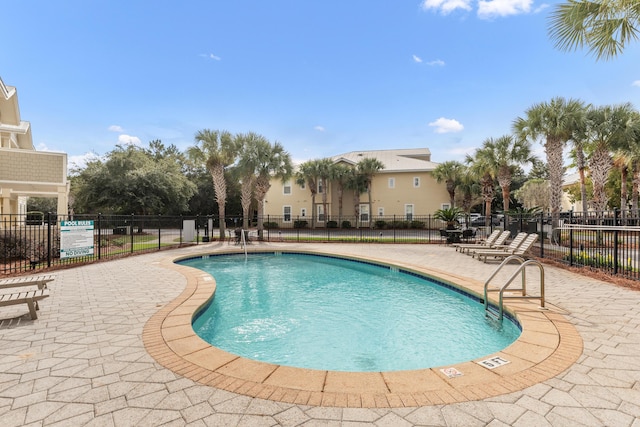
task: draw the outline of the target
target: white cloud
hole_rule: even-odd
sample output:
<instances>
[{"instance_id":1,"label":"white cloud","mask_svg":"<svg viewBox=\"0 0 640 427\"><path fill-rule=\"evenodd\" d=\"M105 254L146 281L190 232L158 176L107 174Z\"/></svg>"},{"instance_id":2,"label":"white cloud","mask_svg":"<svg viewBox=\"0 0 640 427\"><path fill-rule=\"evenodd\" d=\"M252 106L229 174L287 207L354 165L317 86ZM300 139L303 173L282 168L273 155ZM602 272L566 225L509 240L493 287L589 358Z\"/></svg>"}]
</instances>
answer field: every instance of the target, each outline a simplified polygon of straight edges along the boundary
<instances>
[{"instance_id":1,"label":"white cloud","mask_svg":"<svg viewBox=\"0 0 640 427\"><path fill-rule=\"evenodd\" d=\"M204 58L219 61L222 59L220 57L215 55L211 53L207 54L202 54L198 55Z\"/></svg>"},{"instance_id":2,"label":"white cloud","mask_svg":"<svg viewBox=\"0 0 640 427\"><path fill-rule=\"evenodd\" d=\"M427 64L431 66L444 66L445 64L445 62L439 59L435 59L437 60L429 61Z\"/></svg>"},{"instance_id":3,"label":"white cloud","mask_svg":"<svg viewBox=\"0 0 640 427\"><path fill-rule=\"evenodd\" d=\"M101 156L99 156L93 152L89 152L82 155L76 155L68 157L68 163L69 169L81 169L85 168L88 162L95 160L99 160Z\"/></svg>"},{"instance_id":4,"label":"white cloud","mask_svg":"<svg viewBox=\"0 0 640 427\"><path fill-rule=\"evenodd\" d=\"M124 134L120 134L118 138L118 142L121 144L136 145L141 145L141 140L137 137Z\"/></svg>"},{"instance_id":5,"label":"white cloud","mask_svg":"<svg viewBox=\"0 0 640 427\"><path fill-rule=\"evenodd\" d=\"M491 0L487 1L481 0L478 3L478 17L482 19L490 19L496 17L501 17L525 13L529 13L531 11L531 7L533 0Z\"/></svg>"},{"instance_id":6,"label":"white cloud","mask_svg":"<svg viewBox=\"0 0 640 427\"><path fill-rule=\"evenodd\" d=\"M108 130L112 132L123 132L123 128L121 126L117 125L113 125L109 126Z\"/></svg>"},{"instance_id":7,"label":"white cloud","mask_svg":"<svg viewBox=\"0 0 640 427\"><path fill-rule=\"evenodd\" d=\"M420 4L424 10L428 10L433 9L440 12L445 15L446 15L457 9L460 9L468 11L471 10L471 0L425 0Z\"/></svg>"},{"instance_id":8,"label":"white cloud","mask_svg":"<svg viewBox=\"0 0 640 427\"><path fill-rule=\"evenodd\" d=\"M323 126L319 125L318 125L314 127L314 130L322 132L326 131L325 130L325 128Z\"/></svg>"},{"instance_id":9,"label":"white cloud","mask_svg":"<svg viewBox=\"0 0 640 427\"><path fill-rule=\"evenodd\" d=\"M543 3L535 9L534 10L533 12L537 14L550 7L550 5L545 3Z\"/></svg>"},{"instance_id":10,"label":"white cloud","mask_svg":"<svg viewBox=\"0 0 640 427\"><path fill-rule=\"evenodd\" d=\"M412 57L413 57L414 62L418 63L422 63L423 61L422 59L414 54Z\"/></svg>"},{"instance_id":11,"label":"white cloud","mask_svg":"<svg viewBox=\"0 0 640 427\"><path fill-rule=\"evenodd\" d=\"M632 84L632 86L635 86L640 87L640 80L635 80Z\"/></svg>"},{"instance_id":12,"label":"white cloud","mask_svg":"<svg viewBox=\"0 0 640 427\"><path fill-rule=\"evenodd\" d=\"M449 119L442 117L434 121L427 125L437 128L435 130L436 133L450 133L461 132L465 127L455 119Z\"/></svg>"}]
</instances>

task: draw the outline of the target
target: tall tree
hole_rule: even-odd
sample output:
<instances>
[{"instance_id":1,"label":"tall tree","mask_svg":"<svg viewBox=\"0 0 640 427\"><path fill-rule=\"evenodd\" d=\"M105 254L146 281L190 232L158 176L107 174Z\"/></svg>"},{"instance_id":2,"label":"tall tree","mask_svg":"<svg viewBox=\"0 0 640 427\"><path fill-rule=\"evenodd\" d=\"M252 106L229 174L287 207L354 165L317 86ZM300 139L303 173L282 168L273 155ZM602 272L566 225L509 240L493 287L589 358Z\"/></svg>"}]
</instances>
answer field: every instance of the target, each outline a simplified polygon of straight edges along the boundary
<instances>
[{"instance_id":1,"label":"tall tree","mask_svg":"<svg viewBox=\"0 0 640 427\"><path fill-rule=\"evenodd\" d=\"M597 60L613 58L622 52L629 43L638 39L638 33L640 29L640 3L636 0L569 0L557 5L550 16L549 33L557 48L566 51L570 51L587 46L590 53L594 54Z\"/></svg>"},{"instance_id":2,"label":"tall tree","mask_svg":"<svg viewBox=\"0 0 640 427\"><path fill-rule=\"evenodd\" d=\"M188 156L194 161L205 164L211 175L213 181L215 197L218 205L219 225L219 236L220 240L225 240L226 224L225 211L227 195L227 185L225 177L225 169L230 166L236 161L237 143L235 139L229 132L214 130L204 129L197 132L195 137L196 144L187 149Z\"/></svg>"},{"instance_id":3,"label":"tall tree","mask_svg":"<svg viewBox=\"0 0 640 427\"><path fill-rule=\"evenodd\" d=\"M363 175L359 173L358 169L354 167L349 169L349 173L347 177L345 187L353 192L353 198L354 212L355 218L357 223L361 221L360 212L360 195L366 191L367 191L367 184L365 179Z\"/></svg>"},{"instance_id":4,"label":"tall tree","mask_svg":"<svg viewBox=\"0 0 640 427\"><path fill-rule=\"evenodd\" d=\"M352 168L342 163L334 163L331 169L331 174L330 178L333 184L334 183L336 187L336 191L338 199L338 215L340 221L343 216L343 201L344 191L347 186L348 181L350 172Z\"/></svg>"},{"instance_id":5,"label":"tall tree","mask_svg":"<svg viewBox=\"0 0 640 427\"><path fill-rule=\"evenodd\" d=\"M574 132L579 126L584 116L585 107L582 101L571 99L567 100L561 97L557 97L548 102L535 104L525 111L525 117L518 117L514 122L513 126L516 137L520 139L528 139L532 141L544 138L544 145L549 172L550 188L550 198L552 221L552 227L557 228L559 221L559 213L561 208L562 192L562 179L564 171L563 156L563 150L567 141L571 139Z\"/></svg>"},{"instance_id":6,"label":"tall tree","mask_svg":"<svg viewBox=\"0 0 640 427\"><path fill-rule=\"evenodd\" d=\"M586 176L587 164L585 150L584 146L588 139L586 127L586 116L582 116L584 117L579 121L571 139L572 145L572 149L570 154L574 159L575 166L578 171L580 186L580 190L582 206L582 211L586 213L588 210L588 206L586 182ZM585 106L586 110L591 107Z\"/></svg>"},{"instance_id":7,"label":"tall tree","mask_svg":"<svg viewBox=\"0 0 640 427\"><path fill-rule=\"evenodd\" d=\"M476 150L474 156L468 155L466 157L466 161L469 166L471 171L480 182L481 191L481 195L485 205L485 225L490 226L492 211L491 207L494 196L494 184L497 172L488 162L489 155L487 153L483 153L482 148Z\"/></svg>"},{"instance_id":8,"label":"tall tree","mask_svg":"<svg viewBox=\"0 0 640 427\"><path fill-rule=\"evenodd\" d=\"M455 195L456 189L461 182L462 176L466 168L462 163L455 161L445 161L437 166L432 173L434 178L438 183L445 182L447 191L449 195L451 208L455 206Z\"/></svg>"},{"instance_id":9,"label":"tall tree","mask_svg":"<svg viewBox=\"0 0 640 427\"><path fill-rule=\"evenodd\" d=\"M482 163L487 167L491 169L491 175L496 177L502 192L503 204L503 212L509 211L510 197L510 189L514 172L520 165L532 162L533 158L530 143L525 139L515 139L510 135L505 135L496 139L490 138L484 141L481 149L476 152L476 156L483 156Z\"/></svg>"},{"instance_id":10,"label":"tall tree","mask_svg":"<svg viewBox=\"0 0 640 427\"><path fill-rule=\"evenodd\" d=\"M375 174L380 171L384 169L384 164L380 161L378 159L369 157L370 158L365 158L359 161L356 166L358 172L363 178L365 183L368 196L369 216L371 216L373 208L372 189L372 181Z\"/></svg>"},{"instance_id":11,"label":"tall tree","mask_svg":"<svg viewBox=\"0 0 640 427\"><path fill-rule=\"evenodd\" d=\"M630 103L615 106L604 106L590 109L587 113L586 125L588 138L587 148L590 153L589 164L593 186L593 208L598 212L602 213L607 207L609 199L605 189L609 174L613 166L611 152L622 147L627 149L629 141L635 136L632 121L634 110Z\"/></svg>"},{"instance_id":12,"label":"tall tree","mask_svg":"<svg viewBox=\"0 0 640 427\"><path fill-rule=\"evenodd\" d=\"M311 194L312 205L311 220L311 227L315 228L315 219L316 203L315 201L318 190L319 171L318 164L319 160L309 160L299 165L295 176L296 184L303 186L307 186Z\"/></svg>"},{"instance_id":13,"label":"tall tree","mask_svg":"<svg viewBox=\"0 0 640 427\"><path fill-rule=\"evenodd\" d=\"M327 200L329 180L332 174L333 162L330 158L323 158L318 161L317 165L318 175L320 180L322 191L322 201L323 211L325 226L330 217L329 213L327 209Z\"/></svg>"},{"instance_id":14,"label":"tall tree","mask_svg":"<svg viewBox=\"0 0 640 427\"><path fill-rule=\"evenodd\" d=\"M84 213L97 212L119 214L181 214L187 210L189 201L195 190L195 185L188 180L175 156L153 156L149 150L133 145L119 146L105 155L103 159L96 159L88 163L84 169L74 172L71 181L71 190L74 197L74 210Z\"/></svg>"},{"instance_id":15,"label":"tall tree","mask_svg":"<svg viewBox=\"0 0 640 427\"><path fill-rule=\"evenodd\" d=\"M259 239L263 239L264 221L264 200L268 191L271 186L270 182L272 178L278 178L285 181L291 177L293 168L290 155L280 143L276 142L272 144L264 137L260 135L255 135L246 142L240 155L239 165L245 165L244 167L254 166L255 184L255 196L258 207L258 213L257 226Z\"/></svg>"}]
</instances>

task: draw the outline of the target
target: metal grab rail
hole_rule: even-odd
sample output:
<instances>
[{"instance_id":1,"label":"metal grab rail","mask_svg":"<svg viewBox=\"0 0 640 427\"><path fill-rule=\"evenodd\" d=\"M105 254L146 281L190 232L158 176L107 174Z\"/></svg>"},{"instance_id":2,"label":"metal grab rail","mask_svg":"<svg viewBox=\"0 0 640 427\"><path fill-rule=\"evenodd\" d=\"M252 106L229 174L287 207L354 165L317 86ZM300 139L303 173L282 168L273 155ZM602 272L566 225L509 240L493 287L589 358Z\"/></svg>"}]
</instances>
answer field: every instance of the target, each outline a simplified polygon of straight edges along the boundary
<instances>
[{"instance_id":1,"label":"metal grab rail","mask_svg":"<svg viewBox=\"0 0 640 427\"><path fill-rule=\"evenodd\" d=\"M545 309L545 297L544 270L542 264L536 260L526 260L522 257L517 255L511 255L504 260L496 269L485 283L484 288L484 306L486 315L490 313L489 307L488 292L499 292L498 315L497 321L503 322L503 303L504 299L540 299L540 308ZM540 296L528 296L526 293L526 267L530 265L534 265L538 267L540 271ZM512 262L512 261L519 262L520 265L507 281L501 287L490 289L488 287L491 281L504 266ZM522 292L522 296L504 296L504 292L517 276L521 272L522 282L522 287L518 289L511 289Z\"/></svg>"}]
</instances>

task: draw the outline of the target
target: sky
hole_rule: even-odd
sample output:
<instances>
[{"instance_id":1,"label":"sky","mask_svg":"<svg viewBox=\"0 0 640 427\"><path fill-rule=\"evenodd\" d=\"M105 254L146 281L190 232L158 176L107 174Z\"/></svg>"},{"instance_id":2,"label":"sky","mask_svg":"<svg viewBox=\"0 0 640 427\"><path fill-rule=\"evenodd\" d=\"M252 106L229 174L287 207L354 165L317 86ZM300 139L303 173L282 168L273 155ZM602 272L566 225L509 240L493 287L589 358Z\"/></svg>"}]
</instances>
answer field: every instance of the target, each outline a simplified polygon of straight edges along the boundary
<instances>
[{"instance_id":1,"label":"sky","mask_svg":"<svg viewBox=\"0 0 640 427\"><path fill-rule=\"evenodd\" d=\"M226 1L220 0L151 1L133 0L25 0L3 2L0 30L0 77L6 85L17 87L22 120L30 121L34 145L39 150L67 152L70 167L83 165L88 157L105 155L119 144L147 145L157 139L183 150L194 144L197 130L208 129L259 133L272 142L280 142L296 162L332 156L352 151L428 147L434 162L462 161L487 139L511 134L513 121L531 107L558 96L577 99L597 106L629 102L640 109L640 42L628 47L620 57L600 62L586 50L564 52L556 49L548 34L549 14L560 1L508 0L323 0ZM533 149L544 159L541 142Z\"/></svg>"}]
</instances>

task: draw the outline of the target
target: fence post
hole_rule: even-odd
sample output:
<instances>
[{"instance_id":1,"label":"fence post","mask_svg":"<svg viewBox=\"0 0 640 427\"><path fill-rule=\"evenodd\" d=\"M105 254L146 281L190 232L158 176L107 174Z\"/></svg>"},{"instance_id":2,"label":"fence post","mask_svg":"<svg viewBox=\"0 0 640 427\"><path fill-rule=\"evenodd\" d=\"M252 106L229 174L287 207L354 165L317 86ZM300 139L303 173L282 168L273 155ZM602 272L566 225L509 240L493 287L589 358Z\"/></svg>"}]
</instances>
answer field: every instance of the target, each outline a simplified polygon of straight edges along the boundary
<instances>
[{"instance_id":1,"label":"fence post","mask_svg":"<svg viewBox=\"0 0 640 427\"><path fill-rule=\"evenodd\" d=\"M131 238L130 236L131 249L131 253L135 252L134 251L134 215L132 212L131 216L130 227L130 232Z\"/></svg>"},{"instance_id":2,"label":"fence post","mask_svg":"<svg viewBox=\"0 0 640 427\"><path fill-rule=\"evenodd\" d=\"M197 213L195 222L196 234L196 245L200 244L199 243L199 234L200 236L199 229L199 213L198 215Z\"/></svg>"},{"instance_id":3,"label":"fence post","mask_svg":"<svg viewBox=\"0 0 640 427\"><path fill-rule=\"evenodd\" d=\"M613 271L616 276L618 273L618 259L619 261L618 252L618 240L619 232L617 227L618 223L618 219L620 214L619 208L614 208L614 224L615 226L613 238L614 238L614 255L613 259L614 265Z\"/></svg>"},{"instance_id":4,"label":"fence post","mask_svg":"<svg viewBox=\"0 0 640 427\"><path fill-rule=\"evenodd\" d=\"M161 214L158 214L158 250L161 250Z\"/></svg>"},{"instance_id":5,"label":"fence post","mask_svg":"<svg viewBox=\"0 0 640 427\"><path fill-rule=\"evenodd\" d=\"M102 247L101 232L102 228L101 224L101 220L102 216L101 213L98 213L98 259L101 259L101 245Z\"/></svg>"},{"instance_id":6,"label":"fence post","mask_svg":"<svg viewBox=\"0 0 640 427\"><path fill-rule=\"evenodd\" d=\"M396 243L396 216L394 213L393 218L392 226L393 230L393 242Z\"/></svg>"},{"instance_id":7,"label":"fence post","mask_svg":"<svg viewBox=\"0 0 640 427\"><path fill-rule=\"evenodd\" d=\"M570 227L569 232L569 265L572 266L574 265L573 260L573 231L574 231L573 227ZM573 222L573 211L571 210L569 214L569 219L571 225Z\"/></svg>"},{"instance_id":8,"label":"fence post","mask_svg":"<svg viewBox=\"0 0 640 427\"><path fill-rule=\"evenodd\" d=\"M540 235L539 233L540 239L540 258L544 258L544 213L542 210L540 213ZM503 221L506 223L505 217L503 217Z\"/></svg>"},{"instance_id":9,"label":"fence post","mask_svg":"<svg viewBox=\"0 0 640 427\"><path fill-rule=\"evenodd\" d=\"M52 214L51 212L47 212L47 266L51 268L51 254L52 250L51 219Z\"/></svg>"}]
</instances>

